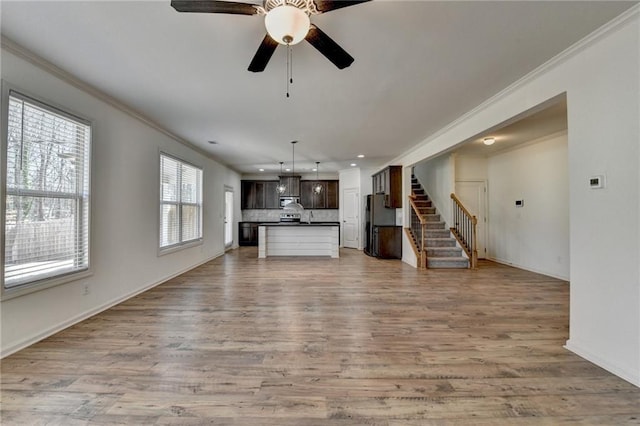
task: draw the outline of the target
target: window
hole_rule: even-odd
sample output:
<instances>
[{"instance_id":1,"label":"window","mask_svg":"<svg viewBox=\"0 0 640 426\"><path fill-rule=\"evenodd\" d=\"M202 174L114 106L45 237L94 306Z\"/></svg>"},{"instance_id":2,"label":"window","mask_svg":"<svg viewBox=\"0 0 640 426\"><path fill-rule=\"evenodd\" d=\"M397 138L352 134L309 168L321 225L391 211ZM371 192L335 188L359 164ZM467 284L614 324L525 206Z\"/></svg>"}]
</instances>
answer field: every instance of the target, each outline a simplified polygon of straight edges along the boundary
<instances>
[{"instance_id":1,"label":"window","mask_svg":"<svg viewBox=\"0 0 640 426\"><path fill-rule=\"evenodd\" d=\"M166 249L201 240L202 236L202 169L162 153L160 155L160 249Z\"/></svg>"},{"instance_id":2,"label":"window","mask_svg":"<svg viewBox=\"0 0 640 426\"><path fill-rule=\"evenodd\" d=\"M84 120L11 90L5 98L7 115L6 164L5 196L3 213L4 229L4 250L3 293L51 281L50 279L89 270L89 196L91 125Z\"/></svg>"}]
</instances>

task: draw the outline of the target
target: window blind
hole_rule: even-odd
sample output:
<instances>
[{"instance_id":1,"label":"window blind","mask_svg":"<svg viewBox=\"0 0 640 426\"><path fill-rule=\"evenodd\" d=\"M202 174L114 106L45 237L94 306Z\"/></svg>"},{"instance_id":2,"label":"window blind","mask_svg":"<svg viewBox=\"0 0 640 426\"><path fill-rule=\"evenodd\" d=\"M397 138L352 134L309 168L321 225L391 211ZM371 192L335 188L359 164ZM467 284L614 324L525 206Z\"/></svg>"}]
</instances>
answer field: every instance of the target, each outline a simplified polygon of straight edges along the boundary
<instances>
[{"instance_id":1,"label":"window blind","mask_svg":"<svg viewBox=\"0 0 640 426\"><path fill-rule=\"evenodd\" d=\"M89 265L89 180L91 128L88 122L11 90L9 95L8 116L5 222L4 273L4 287L8 289L39 281L88 269Z\"/></svg>"},{"instance_id":2,"label":"window blind","mask_svg":"<svg viewBox=\"0 0 640 426\"><path fill-rule=\"evenodd\" d=\"M192 165L165 154L161 154L160 161L160 177L161 183L160 198L160 248L168 248L197 240L202 238L202 170Z\"/></svg>"}]
</instances>

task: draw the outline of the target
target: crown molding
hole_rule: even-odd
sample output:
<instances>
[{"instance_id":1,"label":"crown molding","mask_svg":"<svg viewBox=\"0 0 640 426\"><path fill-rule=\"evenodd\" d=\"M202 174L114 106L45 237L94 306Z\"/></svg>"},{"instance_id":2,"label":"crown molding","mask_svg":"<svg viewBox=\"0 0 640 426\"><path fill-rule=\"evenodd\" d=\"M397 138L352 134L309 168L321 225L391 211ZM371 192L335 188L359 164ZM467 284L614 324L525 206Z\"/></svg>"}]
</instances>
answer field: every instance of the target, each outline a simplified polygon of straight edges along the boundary
<instances>
[{"instance_id":1,"label":"crown molding","mask_svg":"<svg viewBox=\"0 0 640 426\"><path fill-rule=\"evenodd\" d=\"M453 129L514 92L573 57L609 34L624 26L634 19L640 18L640 4L637 4L589 34L563 51L502 90L433 134L402 154L395 157L389 164L399 163L404 159L414 157L424 146ZM431 156L432 157L445 151L446 149ZM425 160L423 158L417 161Z\"/></svg>"}]
</instances>

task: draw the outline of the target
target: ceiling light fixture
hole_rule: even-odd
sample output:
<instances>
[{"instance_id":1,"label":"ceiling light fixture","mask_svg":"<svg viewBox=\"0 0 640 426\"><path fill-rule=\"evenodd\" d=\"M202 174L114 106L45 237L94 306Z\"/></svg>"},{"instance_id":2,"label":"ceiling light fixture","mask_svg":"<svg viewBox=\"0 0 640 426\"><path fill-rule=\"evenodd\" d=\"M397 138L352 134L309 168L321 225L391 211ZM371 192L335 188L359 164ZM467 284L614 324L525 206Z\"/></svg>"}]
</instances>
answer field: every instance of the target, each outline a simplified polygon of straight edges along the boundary
<instances>
[{"instance_id":1,"label":"ceiling light fixture","mask_svg":"<svg viewBox=\"0 0 640 426\"><path fill-rule=\"evenodd\" d=\"M357 166L357 164L355 163L351 163L350 166L353 167Z\"/></svg>"},{"instance_id":2,"label":"ceiling light fixture","mask_svg":"<svg viewBox=\"0 0 640 426\"><path fill-rule=\"evenodd\" d=\"M291 5L284 4L284 5L273 8L267 14L264 21L266 29L269 35L274 41L287 46L294 45L302 41L306 36L310 27L310 19L306 12L299 8Z\"/></svg>"},{"instance_id":3,"label":"ceiling light fixture","mask_svg":"<svg viewBox=\"0 0 640 426\"><path fill-rule=\"evenodd\" d=\"M280 177L279 175L280 181L277 187L276 188L276 192L281 195L283 195L286 191L287 187L283 184L282 179L283 169L282 171L283 163L281 160L280 165Z\"/></svg>"},{"instance_id":4,"label":"ceiling light fixture","mask_svg":"<svg viewBox=\"0 0 640 426\"><path fill-rule=\"evenodd\" d=\"M313 187L313 193L317 195L318 195L323 191L323 187L319 181L318 174L319 166L320 162L315 161L316 166L316 170L315 168L316 174L316 182Z\"/></svg>"},{"instance_id":5,"label":"ceiling light fixture","mask_svg":"<svg viewBox=\"0 0 640 426\"><path fill-rule=\"evenodd\" d=\"M491 137L486 137L488 138L484 138L483 143L488 146L493 145L495 142L495 138Z\"/></svg>"},{"instance_id":6,"label":"ceiling light fixture","mask_svg":"<svg viewBox=\"0 0 640 426\"><path fill-rule=\"evenodd\" d=\"M366 157L362 154L360 154L356 156L358 157L356 158L362 158Z\"/></svg>"},{"instance_id":7,"label":"ceiling light fixture","mask_svg":"<svg viewBox=\"0 0 640 426\"><path fill-rule=\"evenodd\" d=\"M282 4L269 10L266 15L265 20L265 25L268 35L276 42L287 46L287 84L286 97L290 98L289 85L293 83L292 74L292 52L291 47L304 39L308 34L310 27L310 19L308 14L305 10L293 5L287 4L287 0L283 0Z\"/></svg>"}]
</instances>

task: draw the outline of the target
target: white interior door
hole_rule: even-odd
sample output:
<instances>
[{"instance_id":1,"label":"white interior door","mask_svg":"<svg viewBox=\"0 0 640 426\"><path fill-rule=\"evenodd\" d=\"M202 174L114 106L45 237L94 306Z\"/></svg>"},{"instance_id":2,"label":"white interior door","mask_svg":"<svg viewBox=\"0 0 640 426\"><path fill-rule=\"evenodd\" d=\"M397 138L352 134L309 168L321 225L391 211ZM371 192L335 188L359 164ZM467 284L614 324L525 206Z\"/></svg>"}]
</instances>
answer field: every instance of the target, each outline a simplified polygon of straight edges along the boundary
<instances>
[{"instance_id":1,"label":"white interior door","mask_svg":"<svg viewBox=\"0 0 640 426\"><path fill-rule=\"evenodd\" d=\"M347 248L359 248L360 223L359 218L360 205L359 198L359 192L357 188L348 188L343 191L343 204L342 208L343 212L343 224L342 228L343 242L343 246Z\"/></svg>"},{"instance_id":2,"label":"white interior door","mask_svg":"<svg viewBox=\"0 0 640 426\"><path fill-rule=\"evenodd\" d=\"M487 195L486 190L486 181L456 181L455 190L456 195L460 200L464 206L471 214L476 216L478 220L477 229L477 244L478 258L485 259L487 254L486 239L486 199Z\"/></svg>"},{"instance_id":3,"label":"white interior door","mask_svg":"<svg viewBox=\"0 0 640 426\"><path fill-rule=\"evenodd\" d=\"M228 248L233 245L233 225L234 221L233 214L233 199L234 201L233 191L225 189L225 202L224 225L224 239L225 247Z\"/></svg>"}]
</instances>

